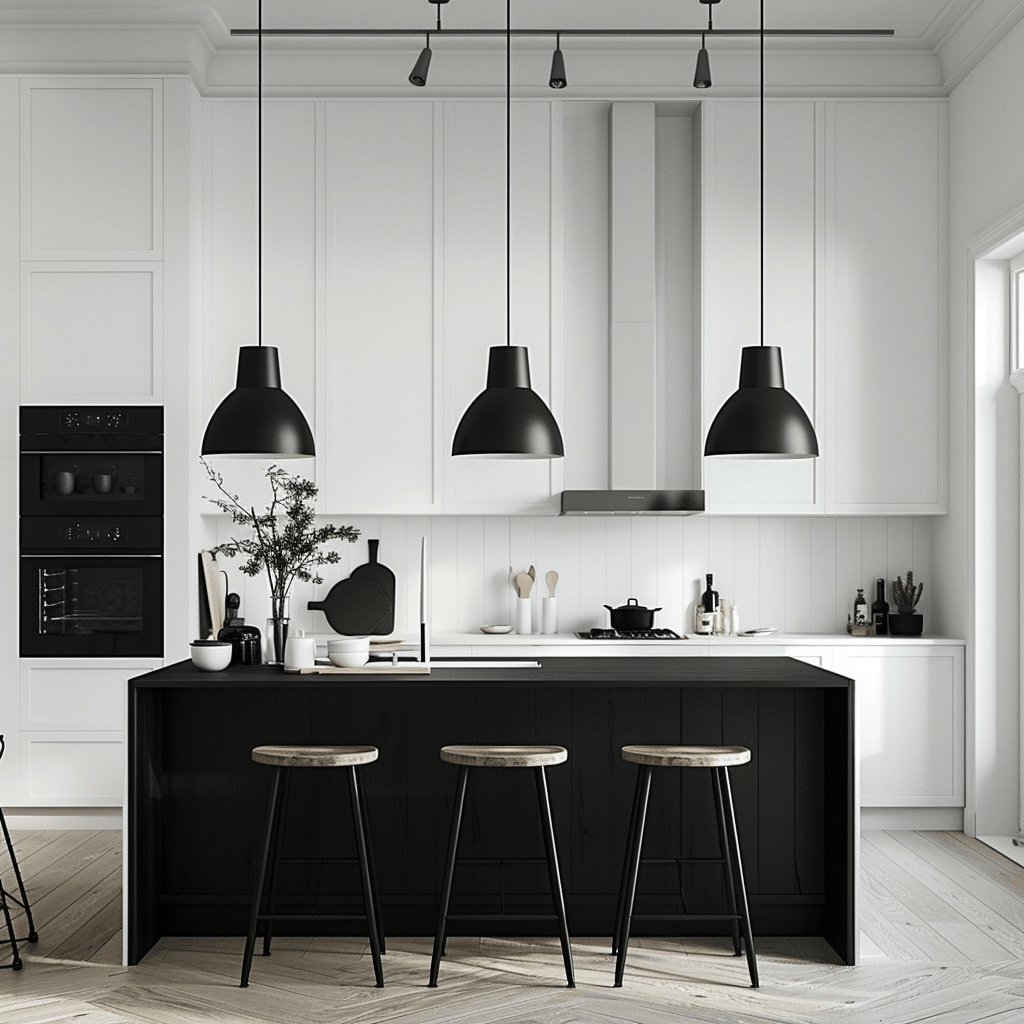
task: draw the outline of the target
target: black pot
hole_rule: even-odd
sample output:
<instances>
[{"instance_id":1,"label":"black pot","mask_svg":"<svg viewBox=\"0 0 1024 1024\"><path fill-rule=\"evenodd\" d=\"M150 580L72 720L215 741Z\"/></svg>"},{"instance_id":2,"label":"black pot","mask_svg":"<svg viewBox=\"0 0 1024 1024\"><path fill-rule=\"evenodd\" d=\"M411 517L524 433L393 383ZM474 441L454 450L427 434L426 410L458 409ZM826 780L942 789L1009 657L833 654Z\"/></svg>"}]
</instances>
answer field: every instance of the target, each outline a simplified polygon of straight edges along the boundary
<instances>
[{"instance_id":1,"label":"black pot","mask_svg":"<svg viewBox=\"0 0 1024 1024\"><path fill-rule=\"evenodd\" d=\"M662 608L649 609L638 604L636 598L629 598L626 605L615 607L604 605L611 613L611 628L617 631L649 630L653 628L654 614Z\"/></svg>"},{"instance_id":2,"label":"black pot","mask_svg":"<svg viewBox=\"0 0 1024 1024\"><path fill-rule=\"evenodd\" d=\"M890 613L888 620L889 634L895 636L921 636L923 631L923 614L917 613Z\"/></svg>"}]
</instances>

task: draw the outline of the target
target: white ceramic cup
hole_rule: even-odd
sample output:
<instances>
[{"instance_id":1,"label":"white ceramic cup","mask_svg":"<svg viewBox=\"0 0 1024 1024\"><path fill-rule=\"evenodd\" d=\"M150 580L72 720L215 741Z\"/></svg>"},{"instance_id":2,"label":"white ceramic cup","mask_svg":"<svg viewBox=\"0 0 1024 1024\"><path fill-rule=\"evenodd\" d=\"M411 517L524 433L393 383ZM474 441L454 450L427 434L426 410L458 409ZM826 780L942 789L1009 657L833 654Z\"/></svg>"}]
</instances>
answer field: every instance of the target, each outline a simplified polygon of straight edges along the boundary
<instances>
[{"instance_id":1,"label":"white ceramic cup","mask_svg":"<svg viewBox=\"0 0 1024 1024\"><path fill-rule=\"evenodd\" d=\"M286 670L297 670L305 668L311 668L315 667L316 647L315 638L298 635L289 637L285 649L284 666Z\"/></svg>"}]
</instances>

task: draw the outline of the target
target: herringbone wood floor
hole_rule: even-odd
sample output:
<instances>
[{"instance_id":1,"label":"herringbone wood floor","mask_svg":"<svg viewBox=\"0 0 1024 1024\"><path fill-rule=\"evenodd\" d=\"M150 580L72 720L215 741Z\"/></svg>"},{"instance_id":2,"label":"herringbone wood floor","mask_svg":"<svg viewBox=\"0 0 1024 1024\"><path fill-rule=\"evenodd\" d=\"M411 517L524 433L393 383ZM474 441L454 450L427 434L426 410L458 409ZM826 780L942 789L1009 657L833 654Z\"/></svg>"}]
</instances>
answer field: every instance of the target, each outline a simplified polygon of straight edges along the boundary
<instances>
[{"instance_id":1,"label":"herringbone wood floor","mask_svg":"<svg viewBox=\"0 0 1024 1024\"><path fill-rule=\"evenodd\" d=\"M906 1024L1021 1024L1024 1020L1024 870L962 834L937 832L869 832L862 844L862 914L865 960L858 968L841 967L821 940L761 937L757 941L762 988L750 990L743 960L731 957L723 941L634 939L623 989L614 990L607 938L573 938L579 987L566 990L556 939L451 939L437 990L425 988L431 943L425 938L388 938L384 990L375 990L365 941L353 939L278 939L271 959L256 958L250 989L237 988L242 946L239 939L165 939L137 968L120 967L120 832L43 832L16 833L15 844L32 903L41 942L22 946L23 971L0 971L0 1024L112 1024L116 1022L326 1024L337 1022L426 1024L566 1024L572 1022L667 1024L680 1022ZM0 871L9 890L14 883L4 853ZM11 960L5 947L0 947L0 965Z\"/></svg>"}]
</instances>

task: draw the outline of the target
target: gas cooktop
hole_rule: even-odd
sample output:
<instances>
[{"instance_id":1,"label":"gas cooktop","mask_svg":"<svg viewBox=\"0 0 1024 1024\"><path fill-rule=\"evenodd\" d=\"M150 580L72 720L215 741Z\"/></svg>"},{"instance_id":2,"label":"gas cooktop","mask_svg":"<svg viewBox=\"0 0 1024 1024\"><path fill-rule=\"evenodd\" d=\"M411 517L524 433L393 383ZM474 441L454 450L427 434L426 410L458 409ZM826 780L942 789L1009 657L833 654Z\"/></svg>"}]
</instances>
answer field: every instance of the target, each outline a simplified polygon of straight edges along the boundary
<instances>
[{"instance_id":1,"label":"gas cooktop","mask_svg":"<svg viewBox=\"0 0 1024 1024\"><path fill-rule=\"evenodd\" d=\"M593 628L588 632L578 632L574 635L580 639L597 640L679 640L684 638L670 629L651 629L619 631L613 629Z\"/></svg>"}]
</instances>

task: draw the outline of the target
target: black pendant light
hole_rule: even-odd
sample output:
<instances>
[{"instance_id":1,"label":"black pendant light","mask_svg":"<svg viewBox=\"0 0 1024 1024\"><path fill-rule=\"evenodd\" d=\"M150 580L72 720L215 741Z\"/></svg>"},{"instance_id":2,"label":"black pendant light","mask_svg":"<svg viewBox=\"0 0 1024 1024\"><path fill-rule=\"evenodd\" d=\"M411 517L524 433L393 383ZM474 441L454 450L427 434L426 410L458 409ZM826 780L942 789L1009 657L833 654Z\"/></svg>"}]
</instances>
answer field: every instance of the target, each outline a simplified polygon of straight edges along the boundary
<instances>
[{"instance_id":1,"label":"black pendant light","mask_svg":"<svg viewBox=\"0 0 1024 1024\"><path fill-rule=\"evenodd\" d=\"M693 86L701 89L710 88L712 84L708 52L705 46L705 37L702 32L701 41L701 47L699 51L694 75Z\"/></svg>"},{"instance_id":2,"label":"black pendant light","mask_svg":"<svg viewBox=\"0 0 1024 1024\"><path fill-rule=\"evenodd\" d=\"M721 456L751 459L791 459L816 457L819 452L814 428L800 404L784 387L781 347L764 345L764 0L760 2L760 255L761 271L760 322L761 345L742 348L739 388L723 405L709 428L704 451L705 456Z\"/></svg>"},{"instance_id":3,"label":"black pendant light","mask_svg":"<svg viewBox=\"0 0 1024 1024\"><path fill-rule=\"evenodd\" d=\"M564 89L567 85L567 81L564 62L564 58L560 46L560 33L556 33L556 47L553 54L551 68L549 76L549 86L554 89Z\"/></svg>"},{"instance_id":4,"label":"black pendant light","mask_svg":"<svg viewBox=\"0 0 1024 1024\"><path fill-rule=\"evenodd\" d=\"M214 412L207 426L202 443L202 454L257 459L315 457L315 445L312 433L299 407L281 387L278 351L276 347L262 346L262 2L258 1L258 98L257 255L258 272L257 345L240 347L235 389L226 396Z\"/></svg>"},{"instance_id":5,"label":"black pendant light","mask_svg":"<svg viewBox=\"0 0 1024 1024\"><path fill-rule=\"evenodd\" d=\"M506 322L507 344L490 348L486 389L468 406L454 434L452 456L473 456L490 459L538 459L563 457L564 449L559 428L547 405L531 388L527 348L511 345L511 0L507 0L506 37Z\"/></svg>"}]
</instances>

